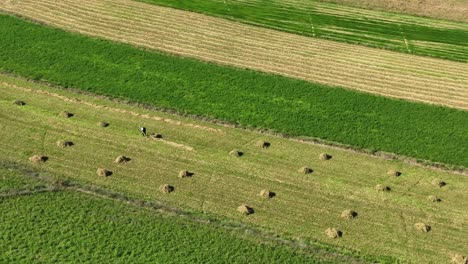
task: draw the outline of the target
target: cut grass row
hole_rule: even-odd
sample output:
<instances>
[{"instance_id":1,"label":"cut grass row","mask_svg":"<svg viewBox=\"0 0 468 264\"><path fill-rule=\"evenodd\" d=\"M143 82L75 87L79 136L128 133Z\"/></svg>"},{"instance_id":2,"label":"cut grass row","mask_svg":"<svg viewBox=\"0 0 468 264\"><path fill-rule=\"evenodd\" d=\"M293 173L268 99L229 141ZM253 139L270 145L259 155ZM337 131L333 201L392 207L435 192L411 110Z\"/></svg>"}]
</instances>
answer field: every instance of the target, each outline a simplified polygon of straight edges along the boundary
<instances>
[{"instance_id":1,"label":"cut grass row","mask_svg":"<svg viewBox=\"0 0 468 264\"><path fill-rule=\"evenodd\" d=\"M11 5L3 5L7 10L53 26L72 31L189 57L296 78L328 85L334 85L387 96L448 106L468 110L468 64L397 53L382 50L301 36L238 23L226 20L184 11L125 0L81 1L66 0L58 2L50 0L37 1L25 0Z\"/></svg>"},{"instance_id":2,"label":"cut grass row","mask_svg":"<svg viewBox=\"0 0 468 264\"><path fill-rule=\"evenodd\" d=\"M150 0L141 0L144 2L197 12L242 22L309 36L362 45L392 50L401 52L467 62L468 58L468 45L466 41L468 37L468 25L461 23L434 20L360 9L306 0L294 0L286 1L282 0L266 1L259 0L253 1L232 0L226 1L218 0L196 1Z\"/></svg>"},{"instance_id":3,"label":"cut grass row","mask_svg":"<svg viewBox=\"0 0 468 264\"><path fill-rule=\"evenodd\" d=\"M216 118L255 128L266 128L296 136L315 137L338 142L361 148L391 152L417 158L468 167L466 124L468 120L468 112L392 99L256 72L220 66L189 59L136 49L130 46L95 39L41 26L12 17L3 15L0 19L0 69L38 80L44 80L66 87L70 87L176 110L180 112Z\"/></svg>"},{"instance_id":4,"label":"cut grass row","mask_svg":"<svg viewBox=\"0 0 468 264\"><path fill-rule=\"evenodd\" d=\"M278 235L331 245L352 250L364 255L392 256L403 261L444 263L452 254L466 252L467 243L460 224L467 221L466 177L409 165L400 161L380 159L348 151L299 142L148 110L28 82L2 75L0 86L0 123L3 127L0 131L0 159L26 164L31 155L45 155L50 158L43 164L39 165L42 169L81 183L95 185L139 199L162 202L172 207L218 215L260 227ZM156 140L142 137L139 132L139 125L147 127L149 133L156 132L162 134L164 138ZM323 231L331 226L343 231L343 237L335 240L327 238ZM236 209L243 202L255 209L255 214L247 216L239 214ZM358 212L358 217L351 221L340 219L340 213L347 208ZM424 222L432 227L431 233L420 233L413 227L416 222ZM269 189L277 194L273 199L262 198L259 194L262 189ZM175 186L174 192L165 195L159 188L163 183ZM109 178L96 175L97 168L104 168L114 172ZM381 193L373 189L378 183L392 187L390 192ZM60 140L72 141L74 146L60 149L55 143ZM120 154L132 159L125 164L117 164L113 161ZM258 148L255 143L261 139L272 143L268 149ZM312 167L314 173L305 175L297 171L302 166ZM188 170L195 174L188 178L178 178L180 170ZM404 172L400 177L387 176L390 168ZM442 188L431 185L436 177L448 184ZM240 157L229 156L229 151L239 149L245 154ZM331 160L323 161L318 158L322 152L334 156ZM431 194L440 197L442 202L436 203L426 200ZM58 114L64 110L75 114L72 118L64 118ZM27 105L19 106L11 103L16 99L23 100ZM111 124L104 128L98 125L101 120Z\"/></svg>"}]
</instances>

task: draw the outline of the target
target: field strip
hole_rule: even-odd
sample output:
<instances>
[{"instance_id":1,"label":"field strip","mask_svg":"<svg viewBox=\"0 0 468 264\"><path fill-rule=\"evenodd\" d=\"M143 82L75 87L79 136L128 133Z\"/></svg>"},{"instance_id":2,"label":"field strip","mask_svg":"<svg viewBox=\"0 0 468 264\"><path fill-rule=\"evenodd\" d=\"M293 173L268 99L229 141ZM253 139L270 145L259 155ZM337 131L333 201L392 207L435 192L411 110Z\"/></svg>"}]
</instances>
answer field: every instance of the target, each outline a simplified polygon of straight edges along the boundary
<instances>
[{"instance_id":1,"label":"field strip","mask_svg":"<svg viewBox=\"0 0 468 264\"><path fill-rule=\"evenodd\" d=\"M397 160L387 160L332 147L302 142L168 114L119 103L85 94L79 94L5 75L0 75L0 124L4 125L0 131L0 159L25 164L31 155L47 155L49 159L39 167L51 173L64 176L72 180L109 189L113 192L122 192L138 199L160 201L173 207L217 214L261 227L276 233L315 240L360 251L366 254L394 256L403 261L418 263L422 260L443 263L455 253L466 252L468 244L462 230L468 218L466 213L468 178L457 174L414 166ZM170 142L196 149L191 151L162 142L140 137L137 124L143 123L151 131L155 130ZM343 230L343 237L338 240L327 239L323 230L334 225ZM255 213L246 217L239 214L236 209L242 202L254 207ZM428 234L417 232L412 225L421 221L431 224L433 230ZM341 219L340 214L345 208L358 211L358 218L350 221ZM158 189L165 183L176 186L174 193L164 194ZM266 188L276 193L273 199L261 198L258 192ZM109 169L113 174L108 177L96 176L97 167ZM75 145L62 149L55 144L59 140L71 140ZM375 190L376 183L391 186L391 191L384 193ZM115 164L114 159L120 155L128 156L131 160L124 164ZM431 182L437 178L447 181L447 186L436 188ZM191 178L178 178L181 169L195 173ZM298 168L309 165L314 171L310 174L300 174ZM386 175L390 169L397 169L403 173L399 178ZM428 201L428 195L441 196L441 204ZM230 156L229 151L239 149L245 154L240 157ZM65 110L75 114L72 118L65 118L57 114ZM320 153L332 154L332 160L319 160ZM260 139L271 143L270 147L262 148L257 145ZM97 123L104 120L111 125L104 128ZM26 102L23 106L13 104L14 99Z\"/></svg>"},{"instance_id":2,"label":"field strip","mask_svg":"<svg viewBox=\"0 0 468 264\"><path fill-rule=\"evenodd\" d=\"M59 1L46 0L34 1L26 0L8 4L0 1L0 8L5 11L22 15L41 22L77 32L177 54L229 65L263 71L330 85L336 85L387 96L443 105L468 110L468 64L401 54L381 50L305 37L241 24L188 12L123 0L87 1Z\"/></svg>"}]
</instances>

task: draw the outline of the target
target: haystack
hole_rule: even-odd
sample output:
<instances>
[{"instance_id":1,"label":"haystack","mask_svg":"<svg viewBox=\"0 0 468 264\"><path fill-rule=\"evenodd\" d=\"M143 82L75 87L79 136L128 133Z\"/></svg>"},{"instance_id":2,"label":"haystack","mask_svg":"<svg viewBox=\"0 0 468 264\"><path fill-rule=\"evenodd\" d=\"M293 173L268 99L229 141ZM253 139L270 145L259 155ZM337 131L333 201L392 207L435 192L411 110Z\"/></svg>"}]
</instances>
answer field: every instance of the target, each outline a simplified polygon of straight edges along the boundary
<instances>
[{"instance_id":1,"label":"haystack","mask_svg":"<svg viewBox=\"0 0 468 264\"><path fill-rule=\"evenodd\" d=\"M440 188L446 185L447 184L443 181L439 179L435 179L432 181L432 185L433 185Z\"/></svg>"},{"instance_id":2,"label":"haystack","mask_svg":"<svg viewBox=\"0 0 468 264\"><path fill-rule=\"evenodd\" d=\"M307 167L300 167L302 168L298 169L298 172L304 174L309 174L313 172L313 170L311 168Z\"/></svg>"},{"instance_id":3,"label":"haystack","mask_svg":"<svg viewBox=\"0 0 468 264\"><path fill-rule=\"evenodd\" d=\"M322 160L329 160L333 157L332 156L326 153L321 153L319 157L321 161Z\"/></svg>"},{"instance_id":4,"label":"haystack","mask_svg":"<svg viewBox=\"0 0 468 264\"><path fill-rule=\"evenodd\" d=\"M163 138L162 134L156 133L152 133L150 137L155 139L159 139Z\"/></svg>"},{"instance_id":5,"label":"haystack","mask_svg":"<svg viewBox=\"0 0 468 264\"><path fill-rule=\"evenodd\" d=\"M341 218L350 220L356 218L358 214L357 213L357 212L348 209L348 210L343 211L341 214Z\"/></svg>"},{"instance_id":6,"label":"haystack","mask_svg":"<svg viewBox=\"0 0 468 264\"><path fill-rule=\"evenodd\" d=\"M431 229L432 228L428 225L424 223L416 223L415 226L416 230L423 232L429 232Z\"/></svg>"},{"instance_id":7,"label":"haystack","mask_svg":"<svg viewBox=\"0 0 468 264\"><path fill-rule=\"evenodd\" d=\"M230 155L235 157L239 157L243 156L244 153L241 151L236 149L229 152Z\"/></svg>"},{"instance_id":8,"label":"haystack","mask_svg":"<svg viewBox=\"0 0 468 264\"><path fill-rule=\"evenodd\" d=\"M459 254L456 254L452 257L451 262L454 264L468 264L468 258L464 256Z\"/></svg>"},{"instance_id":9,"label":"haystack","mask_svg":"<svg viewBox=\"0 0 468 264\"><path fill-rule=\"evenodd\" d=\"M245 204L240 205L237 209L237 211L241 213L241 214L248 215L253 214L254 212L253 208L252 208Z\"/></svg>"},{"instance_id":10,"label":"haystack","mask_svg":"<svg viewBox=\"0 0 468 264\"><path fill-rule=\"evenodd\" d=\"M74 115L75 114L65 111L64 111L60 113L61 116L67 118L73 117Z\"/></svg>"},{"instance_id":11,"label":"haystack","mask_svg":"<svg viewBox=\"0 0 468 264\"><path fill-rule=\"evenodd\" d=\"M175 188L174 187L174 186L168 184L164 184L160 186L160 190L164 193L169 193L173 192Z\"/></svg>"},{"instance_id":12,"label":"haystack","mask_svg":"<svg viewBox=\"0 0 468 264\"><path fill-rule=\"evenodd\" d=\"M272 198L277 195L275 193L270 191L266 189L265 189L260 192L260 196L264 198Z\"/></svg>"},{"instance_id":13,"label":"haystack","mask_svg":"<svg viewBox=\"0 0 468 264\"><path fill-rule=\"evenodd\" d=\"M60 140L61 141L57 141L56 144L59 147L63 148L70 147L74 145L74 143L70 141L66 141Z\"/></svg>"},{"instance_id":14,"label":"haystack","mask_svg":"<svg viewBox=\"0 0 468 264\"><path fill-rule=\"evenodd\" d=\"M187 171L189 170L181 170L179 173L179 178L184 178L193 176L195 174L192 172Z\"/></svg>"},{"instance_id":15,"label":"haystack","mask_svg":"<svg viewBox=\"0 0 468 264\"><path fill-rule=\"evenodd\" d=\"M97 124L101 127L108 127L109 125L109 123L102 121Z\"/></svg>"},{"instance_id":16,"label":"haystack","mask_svg":"<svg viewBox=\"0 0 468 264\"><path fill-rule=\"evenodd\" d=\"M327 237L334 239L339 238L342 236L342 231L339 230L335 228L327 228L325 231L325 235L326 233Z\"/></svg>"},{"instance_id":17,"label":"haystack","mask_svg":"<svg viewBox=\"0 0 468 264\"><path fill-rule=\"evenodd\" d=\"M24 106L26 103L23 101L19 100L15 100L14 99L13 104L20 106Z\"/></svg>"},{"instance_id":18,"label":"haystack","mask_svg":"<svg viewBox=\"0 0 468 264\"><path fill-rule=\"evenodd\" d=\"M431 195L430 197L429 195L427 199L432 202L439 202L443 201L439 198L435 196Z\"/></svg>"},{"instance_id":19,"label":"haystack","mask_svg":"<svg viewBox=\"0 0 468 264\"><path fill-rule=\"evenodd\" d=\"M47 161L48 159L48 157L47 156L35 155L31 157L30 156L29 161L31 161L33 163L43 163Z\"/></svg>"},{"instance_id":20,"label":"haystack","mask_svg":"<svg viewBox=\"0 0 468 264\"><path fill-rule=\"evenodd\" d=\"M401 176L402 173L399 171L395 170L391 169L393 170L390 170L386 173L390 176L392 176L396 177Z\"/></svg>"},{"instance_id":21,"label":"haystack","mask_svg":"<svg viewBox=\"0 0 468 264\"><path fill-rule=\"evenodd\" d=\"M98 168L97 171L97 175L103 177L107 177L112 175L112 171L106 169Z\"/></svg>"},{"instance_id":22,"label":"haystack","mask_svg":"<svg viewBox=\"0 0 468 264\"><path fill-rule=\"evenodd\" d=\"M378 191L383 191L386 192L384 191L389 191L392 189L388 186L379 184L375 186L375 189Z\"/></svg>"},{"instance_id":23,"label":"haystack","mask_svg":"<svg viewBox=\"0 0 468 264\"><path fill-rule=\"evenodd\" d=\"M114 163L118 163L118 164L122 163L126 163L131 160L131 159L125 156L121 155L122 156L118 156L114 161Z\"/></svg>"},{"instance_id":24,"label":"haystack","mask_svg":"<svg viewBox=\"0 0 468 264\"><path fill-rule=\"evenodd\" d=\"M257 147L264 148L268 148L272 145L270 143L262 140L261 140L257 142L256 145Z\"/></svg>"}]
</instances>

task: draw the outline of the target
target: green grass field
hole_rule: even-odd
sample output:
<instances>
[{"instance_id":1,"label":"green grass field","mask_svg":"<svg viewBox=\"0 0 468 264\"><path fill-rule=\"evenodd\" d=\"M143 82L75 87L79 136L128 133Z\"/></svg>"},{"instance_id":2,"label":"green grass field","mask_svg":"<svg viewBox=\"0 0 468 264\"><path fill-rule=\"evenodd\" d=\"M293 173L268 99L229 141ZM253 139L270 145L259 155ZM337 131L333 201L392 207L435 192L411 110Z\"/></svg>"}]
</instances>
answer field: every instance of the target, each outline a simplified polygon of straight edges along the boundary
<instances>
[{"instance_id":1,"label":"green grass field","mask_svg":"<svg viewBox=\"0 0 468 264\"><path fill-rule=\"evenodd\" d=\"M35 154L48 155L49 161L37 166L49 173L84 184L90 184L139 199L159 202L194 213L208 213L244 223L284 237L300 239L311 245L330 245L340 252L349 250L363 256L371 255L388 262L422 262L444 263L454 254L466 252L468 244L462 228L468 217L466 212L468 180L463 176L414 166L395 160L386 160L345 150L300 142L162 113L32 83L1 74L0 83L0 149L0 159L28 165L28 158ZM335 240L325 237L324 229L335 226L343 231L343 237ZM145 125L150 133L157 132L163 135L163 139L157 140L141 137L138 127ZM243 202L255 209L255 214L247 216L240 215L236 209ZM358 218L350 221L339 218L344 209L352 209L358 212ZM432 229L429 233L420 233L413 227L418 221L431 225ZM263 199L259 194L262 189L269 189L277 193L273 199ZM176 190L168 195L158 190L162 184L173 184ZM114 173L109 177L99 177L96 173L97 168L107 168ZM121 154L132 158L127 164L116 164L112 161ZM57 140L71 140L75 145L69 148L56 147ZM271 148L262 149L254 145L261 139L271 142ZM186 169L195 173L191 178L178 178L179 171ZM382 193L375 190L377 183L391 186L391 191ZM431 184L437 178L447 181L447 185L440 189ZM296 171L303 166L310 166L315 172L305 175ZM386 174L392 168L403 172L401 177L391 177ZM245 154L239 158L227 154L234 149L240 149ZM320 161L319 154L326 152L334 157L328 161ZM443 199L439 204L428 201L429 195L435 195ZM59 116L61 110L76 114L69 119ZM16 99L23 100L27 105L19 106L11 103ZM105 128L98 126L99 121L107 121L111 125Z\"/></svg>"},{"instance_id":2,"label":"green grass field","mask_svg":"<svg viewBox=\"0 0 468 264\"><path fill-rule=\"evenodd\" d=\"M0 243L0 262L5 263L175 263L317 263L332 263L336 261L354 260L350 257L344 258L327 253L312 255L268 241L261 241L253 235L244 234L241 230L230 230L218 225L196 222L185 217L158 212L149 209L73 191L56 191L6 197L0 197L0 208L2 215L0 226L2 233ZM18 191L24 190L30 187L32 183L39 183L39 181L2 165L0 167L0 193Z\"/></svg>"},{"instance_id":3,"label":"green grass field","mask_svg":"<svg viewBox=\"0 0 468 264\"><path fill-rule=\"evenodd\" d=\"M468 25L461 23L444 21L359 9L331 4L303 0L295 1L274 0L264 1L260 0L252 1L231 0L227 1L213 0L193 1L175 0L141 0L144 2L176 8L234 20L242 22L313 37L317 37L331 40L387 49L402 52L466 62L468 61Z\"/></svg>"},{"instance_id":4,"label":"green grass field","mask_svg":"<svg viewBox=\"0 0 468 264\"><path fill-rule=\"evenodd\" d=\"M266 128L296 136L315 137L367 149L391 152L417 158L468 167L466 124L468 120L468 113L464 111L392 99L266 74L216 65L139 49L129 46L91 38L33 24L10 16L2 15L0 19L0 69L37 80L44 80L66 87L75 87L79 89L170 109L180 112L225 120L254 128Z\"/></svg>"}]
</instances>

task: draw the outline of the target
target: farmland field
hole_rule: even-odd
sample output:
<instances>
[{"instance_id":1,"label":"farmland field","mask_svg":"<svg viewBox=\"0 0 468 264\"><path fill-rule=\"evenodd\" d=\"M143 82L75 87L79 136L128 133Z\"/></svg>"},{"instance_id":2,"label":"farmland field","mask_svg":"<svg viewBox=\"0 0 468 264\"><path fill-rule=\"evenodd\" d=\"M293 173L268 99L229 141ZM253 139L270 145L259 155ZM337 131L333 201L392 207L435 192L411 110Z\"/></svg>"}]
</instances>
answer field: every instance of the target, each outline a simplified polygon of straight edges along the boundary
<instances>
[{"instance_id":1,"label":"farmland field","mask_svg":"<svg viewBox=\"0 0 468 264\"><path fill-rule=\"evenodd\" d=\"M0 134L1 160L23 164L34 154L45 155L50 159L36 167L55 175L85 184L91 184L141 199L160 202L190 211L218 215L282 235L335 246L339 250L351 250L363 255L376 255L394 263L394 257L403 262L428 263L445 263L454 255L467 252L467 241L463 228L468 219L466 211L468 178L464 176L415 166L396 160L387 160L336 148L310 144L158 112L47 86L31 83L21 79L1 75L0 90ZM111 203L77 194L58 193L52 197L47 193L1 201L2 210L14 213L17 207L18 215L9 216L6 225L33 231L23 233L32 237L48 230L48 224L35 231L27 219L29 209L33 214L46 219L58 219L48 214L40 214L36 206L51 201L52 210L68 221L57 232L69 237L67 226L81 218L85 225L87 209L82 204L93 204L99 214L94 215L100 225L93 224L104 235L94 238L84 231L77 234L88 237L102 252L125 257L130 253L119 248L106 248L104 240L127 244L123 238L110 236L109 228L115 222L124 222L124 232L137 232L135 226L148 228L141 234L157 234L158 228L144 224L153 220L143 212L135 212L131 209L118 209L123 205L105 205ZM335 226L343 231L343 237L335 240L325 237L324 229ZM163 139L143 138L137 129L141 125L147 126L148 132L162 133ZM239 214L235 209L243 202L254 208L254 214L247 216ZM344 209L352 209L358 212L357 219L345 220L339 217ZM417 231L414 226L418 222L428 223L433 228L427 233ZM109 178L96 175L96 168L106 168L114 172ZM271 199L261 198L258 192L267 188L277 194ZM158 189L165 183L173 185L175 190L167 195ZM131 160L125 164L117 164L112 161L119 155L128 156ZM55 144L60 140L70 140L75 145L62 149ZM191 178L178 178L178 172L185 169L195 173ZM377 184L390 185L391 191L382 193L374 189ZM302 174L297 171L301 166L310 166L314 171L310 174ZM270 148L262 149L255 145L261 139L271 143ZM447 182L446 186L439 188L431 184L435 178ZM244 154L240 158L229 155L232 149L240 149ZM403 172L400 177L386 175L391 168ZM139 217L131 218L115 213L128 210ZM202 239L208 230L194 228L198 238ZM430 195L439 196L443 202L435 203L427 200ZM324 161L318 158L321 153L331 154L333 159ZM75 115L68 119L58 114L64 110ZM62 244L65 251L70 249L80 245ZM12 103L16 99L24 101L25 105L19 106ZM158 222L166 231L170 222ZM20 216L27 220L21 224L14 221ZM291 253L280 251L277 257L284 257ZM98 126L101 121L109 122L109 127ZM183 231L175 231L174 236L184 235ZM78 216L66 216L75 211L79 211ZM149 243L160 243L154 240L145 239ZM138 243L135 248L147 248ZM233 244L243 245L240 241Z\"/></svg>"},{"instance_id":2,"label":"farmland field","mask_svg":"<svg viewBox=\"0 0 468 264\"><path fill-rule=\"evenodd\" d=\"M129 263L186 263L190 262L217 263L283 263L288 260L297 263L314 263L320 261L316 257L284 246L273 244L260 244L255 237L236 230L227 230L213 224L197 222L181 217L144 208L73 191L56 191L14 196L0 198L0 209L2 213L0 224L2 235L0 242L0 262L5 263ZM28 188L31 182L39 182L35 179L27 178L16 171L1 166L0 171L0 187L10 186L10 193ZM359 264L365 262L348 257L333 256L325 252L319 255L321 263L352 260ZM18 182L29 182L24 186L18 185ZM7 191L2 189L0 195Z\"/></svg>"},{"instance_id":3,"label":"farmland field","mask_svg":"<svg viewBox=\"0 0 468 264\"><path fill-rule=\"evenodd\" d=\"M82 1L62 1L58 2L49 0L31 1L26 0L9 4L2 4L0 8L57 27L81 33L184 56L296 78L316 83L343 87L376 94L463 109L468 110L468 63L463 63L404 54L296 35L247 25L179 10L149 5L126 0ZM468 54L466 49L461 54ZM21 34L12 36L20 38ZM458 37L460 33L452 33Z\"/></svg>"},{"instance_id":4,"label":"farmland field","mask_svg":"<svg viewBox=\"0 0 468 264\"><path fill-rule=\"evenodd\" d=\"M468 112L459 110L397 100L277 76L205 63L199 61L136 49L130 46L95 39L37 25L4 15L0 17L0 69L33 79L46 81L66 87L72 87L107 95L176 110L180 112L218 118L250 127L267 128L290 135L315 137L338 142L362 148L386 151L422 159L468 167L466 123L468 123Z\"/></svg>"}]
</instances>

